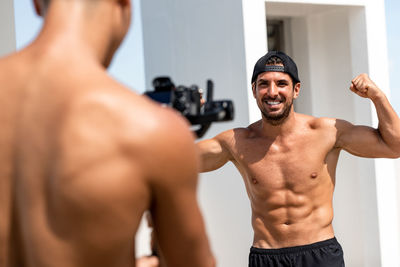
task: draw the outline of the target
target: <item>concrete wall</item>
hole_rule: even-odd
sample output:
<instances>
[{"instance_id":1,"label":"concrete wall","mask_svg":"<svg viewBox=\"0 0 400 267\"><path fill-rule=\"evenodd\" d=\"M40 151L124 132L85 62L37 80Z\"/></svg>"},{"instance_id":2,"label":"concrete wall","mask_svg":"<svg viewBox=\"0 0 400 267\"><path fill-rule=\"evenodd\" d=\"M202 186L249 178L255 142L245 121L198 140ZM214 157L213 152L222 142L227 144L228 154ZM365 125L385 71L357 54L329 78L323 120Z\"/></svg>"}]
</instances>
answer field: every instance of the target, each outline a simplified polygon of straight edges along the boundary
<instances>
[{"instance_id":1,"label":"concrete wall","mask_svg":"<svg viewBox=\"0 0 400 267\"><path fill-rule=\"evenodd\" d=\"M14 15L13 0L2 0L0 3L0 57L11 52L15 50L16 44L15 38Z\"/></svg>"}]
</instances>

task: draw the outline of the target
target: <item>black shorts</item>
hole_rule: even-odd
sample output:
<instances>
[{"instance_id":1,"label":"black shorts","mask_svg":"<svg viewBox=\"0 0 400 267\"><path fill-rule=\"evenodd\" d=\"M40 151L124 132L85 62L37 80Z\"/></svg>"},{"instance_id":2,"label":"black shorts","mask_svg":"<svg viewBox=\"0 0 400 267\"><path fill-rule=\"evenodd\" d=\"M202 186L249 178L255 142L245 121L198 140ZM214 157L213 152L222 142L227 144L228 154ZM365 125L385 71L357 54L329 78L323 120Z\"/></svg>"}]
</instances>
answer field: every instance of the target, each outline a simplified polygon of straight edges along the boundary
<instances>
[{"instance_id":1,"label":"black shorts","mask_svg":"<svg viewBox=\"0 0 400 267\"><path fill-rule=\"evenodd\" d=\"M264 249L252 247L251 246L249 258L249 267L343 267L345 266L344 262L343 251L340 245L335 238L327 240L307 245L275 249Z\"/></svg>"}]
</instances>

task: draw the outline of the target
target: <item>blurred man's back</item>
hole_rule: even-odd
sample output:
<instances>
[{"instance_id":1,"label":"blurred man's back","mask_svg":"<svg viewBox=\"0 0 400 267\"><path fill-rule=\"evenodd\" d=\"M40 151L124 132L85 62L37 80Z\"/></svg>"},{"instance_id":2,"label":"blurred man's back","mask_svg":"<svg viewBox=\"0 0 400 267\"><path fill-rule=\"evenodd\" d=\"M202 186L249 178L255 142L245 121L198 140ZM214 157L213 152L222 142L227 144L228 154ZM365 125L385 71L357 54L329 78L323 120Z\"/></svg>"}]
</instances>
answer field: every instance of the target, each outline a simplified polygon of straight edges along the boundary
<instances>
[{"instance_id":1,"label":"blurred man's back","mask_svg":"<svg viewBox=\"0 0 400 267\"><path fill-rule=\"evenodd\" d=\"M167 263L173 266L211 266L213 262L195 195L197 179L197 160L192 137L185 123L171 111L165 111L120 85L106 74L105 70L128 29L130 20L130 0L53 0L50 4L42 31L36 40L24 50L0 60L0 266L134 266L134 239L143 211L150 209L154 219L156 234ZM35 4L39 13L43 14L47 7L46 1L36 0ZM191 251L181 252L191 246Z\"/></svg>"}]
</instances>

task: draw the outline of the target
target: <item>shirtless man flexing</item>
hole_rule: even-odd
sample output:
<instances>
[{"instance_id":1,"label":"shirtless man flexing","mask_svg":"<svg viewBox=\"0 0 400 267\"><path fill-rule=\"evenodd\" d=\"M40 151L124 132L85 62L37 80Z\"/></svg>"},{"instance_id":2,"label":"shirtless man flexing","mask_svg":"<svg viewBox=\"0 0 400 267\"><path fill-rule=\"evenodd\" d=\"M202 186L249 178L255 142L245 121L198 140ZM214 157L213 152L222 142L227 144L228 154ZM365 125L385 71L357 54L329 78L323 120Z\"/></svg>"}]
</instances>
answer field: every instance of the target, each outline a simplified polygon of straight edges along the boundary
<instances>
[{"instance_id":1,"label":"shirtless man flexing","mask_svg":"<svg viewBox=\"0 0 400 267\"><path fill-rule=\"evenodd\" d=\"M152 214L156 235L168 266L214 266L214 260L210 250L196 196L198 161L193 137L185 121L174 112L162 108L118 83L106 74L106 68L130 26L131 8L130 0L35 0L34 4L39 14L45 17L43 28L35 41L23 50L0 59L0 267L48 266L67 267L135 267L135 253L134 238L144 211L149 209Z\"/></svg>"},{"instance_id":2,"label":"shirtless man flexing","mask_svg":"<svg viewBox=\"0 0 400 267\"><path fill-rule=\"evenodd\" d=\"M379 119L379 128L375 129L365 126L356 126L346 121L332 118L317 118L294 112L293 101L300 93L300 83L296 66L292 59L282 52L269 52L256 63L252 79L252 91L262 115L262 119L245 128L239 128L226 131L211 139L199 142L198 147L202 157L202 172L211 171L219 168L229 161L233 162L243 177L252 210L252 224L254 231L254 239L249 258L249 267L273 266L332 267L344 266L343 253L339 243L335 240L332 224L333 214L332 201L335 184L335 171L340 151L343 149L354 155L365 157L378 157L395 158L400 157L400 120L383 93L370 79L366 74L361 74L351 82L350 90L362 97L369 98L375 105Z\"/></svg>"}]
</instances>

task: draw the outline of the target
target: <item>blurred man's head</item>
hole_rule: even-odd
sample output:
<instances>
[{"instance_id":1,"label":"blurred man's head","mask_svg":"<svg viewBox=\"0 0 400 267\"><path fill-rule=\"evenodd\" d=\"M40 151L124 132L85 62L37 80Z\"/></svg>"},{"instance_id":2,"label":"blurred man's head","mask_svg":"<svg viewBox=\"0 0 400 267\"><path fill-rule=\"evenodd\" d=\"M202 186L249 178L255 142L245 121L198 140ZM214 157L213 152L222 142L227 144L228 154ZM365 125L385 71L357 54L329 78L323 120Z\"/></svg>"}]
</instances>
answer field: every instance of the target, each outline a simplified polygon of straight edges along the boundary
<instances>
[{"instance_id":1,"label":"blurred man's head","mask_svg":"<svg viewBox=\"0 0 400 267\"><path fill-rule=\"evenodd\" d=\"M112 57L124 38L129 28L131 20L131 0L33 0L37 14L45 18L45 26L48 21L53 27L53 33L57 33L57 28L64 27L61 31L82 35L75 38L92 46L97 46L104 47L106 54L106 58L103 64L108 67Z\"/></svg>"}]
</instances>

